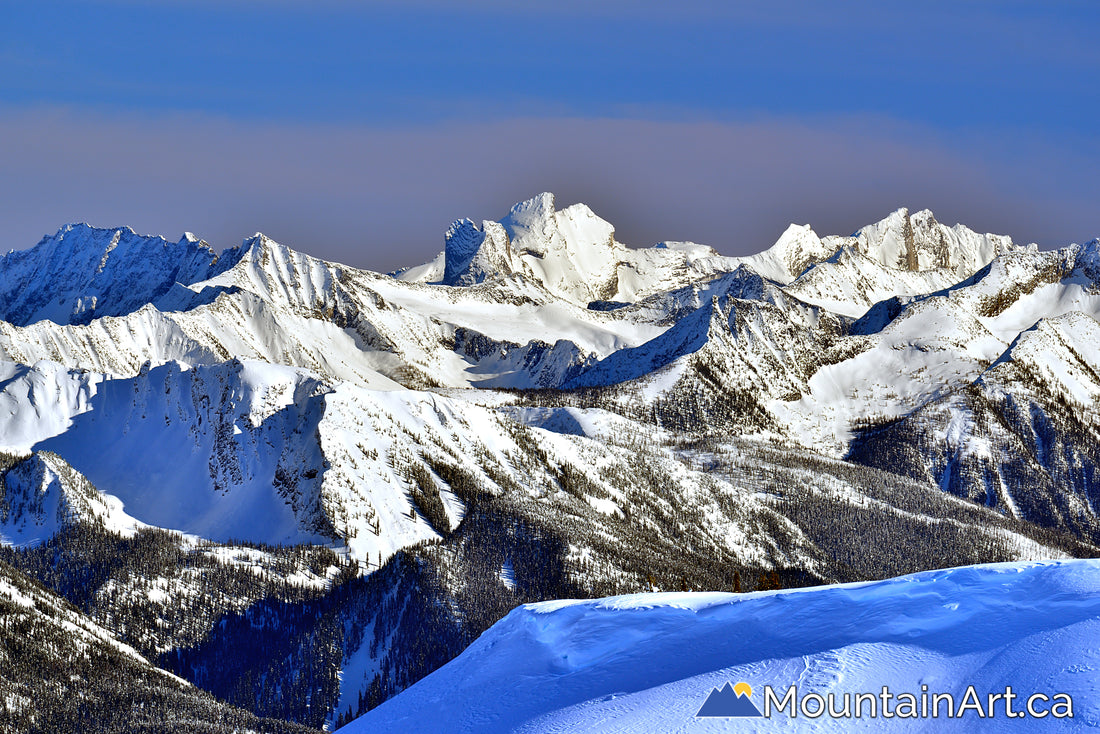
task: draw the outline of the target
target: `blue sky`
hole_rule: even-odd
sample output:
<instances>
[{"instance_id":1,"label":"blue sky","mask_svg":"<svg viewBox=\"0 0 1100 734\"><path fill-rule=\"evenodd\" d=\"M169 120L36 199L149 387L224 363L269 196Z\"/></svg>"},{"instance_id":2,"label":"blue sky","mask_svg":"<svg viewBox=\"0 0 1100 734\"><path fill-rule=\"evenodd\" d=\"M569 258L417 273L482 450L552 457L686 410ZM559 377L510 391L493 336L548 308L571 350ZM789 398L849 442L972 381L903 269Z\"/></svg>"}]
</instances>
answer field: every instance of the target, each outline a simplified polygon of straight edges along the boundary
<instances>
[{"instance_id":1,"label":"blue sky","mask_svg":"<svg viewBox=\"0 0 1100 734\"><path fill-rule=\"evenodd\" d=\"M932 208L941 219L1055 246L1100 235L1097 115L1100 110L1100 6L1092 2L698 2L505 2L202 0L13 3L0 0L0 204L6 247L25 248L70 219L172 236L190 229L222 248L258 230L315 254L381 270L426 259L440 249L443 230L454 217L500 218L512 203L543 190L555 190L562 205L582 199L617 226L620 239L638 247L664 239L694 239L731 254L762 250L792 221L811 223L820 234L849 232L901 205Z\"/></svg>"}]
</instances>

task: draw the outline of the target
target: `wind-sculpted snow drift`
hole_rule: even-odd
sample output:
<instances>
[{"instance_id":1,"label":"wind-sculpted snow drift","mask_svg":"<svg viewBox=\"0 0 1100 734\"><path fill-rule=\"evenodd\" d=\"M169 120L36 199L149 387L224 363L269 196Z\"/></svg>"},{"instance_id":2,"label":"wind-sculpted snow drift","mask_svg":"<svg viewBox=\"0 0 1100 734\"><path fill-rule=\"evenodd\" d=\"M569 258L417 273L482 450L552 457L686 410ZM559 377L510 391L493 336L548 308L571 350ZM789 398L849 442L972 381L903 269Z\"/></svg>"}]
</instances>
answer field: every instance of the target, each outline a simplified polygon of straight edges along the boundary
<instances>
[{"instance_id":1,"label":"wind-sculpted snow drift","mask_svg":"<svg viewBox=\"0 0 1100 734\"><path fill-rule=\"evenodd\" d=\"M580 203L558 210L550 193L516 205L500 221L455 221L435 262L385 275L312 258L259 234L220 254L189 233L178 242L71 224L33 248L0 257L0 553L154 662L255 713L318 727L362 714L449 660L519 603L656 590L743 590L885 578L944 566L1095 555L1100 537L1100 371L1100 241L1046 252L901 209L849 236L819 236L807 225L791 225L770 249L749 257L726 257L703 245L672 241L637 250L616 241L614 227Z\"/></svg>"},{"instance_id":2,"label":"wind-sculpted snow drift","mask_svg":"<svg viewBox=\"0 0 1100 734\"><path fill-rule=\"evenodd\" d=\"M340 732L401 731L463 733L599 731L631 732L786 731L979 731L1086 730L1100 725L1099 683L1092 673L1100 663L1095 641L1100 633L1100 565L1093 560L1056 563L989 565L930 572L874 583L744 595L709 593L644 594L587 601L557 601L521 606L495 625L453 661ZM756 709L768 719L697 718L709 693L732 682L749 682ZM839 716L817 715L819 698ZM765 686L771 687L776 703L765 705ZM1005 689L1016 699L1006 704ZM999 694L991 707L988 695Z\"/></svg>"}]
</instances>

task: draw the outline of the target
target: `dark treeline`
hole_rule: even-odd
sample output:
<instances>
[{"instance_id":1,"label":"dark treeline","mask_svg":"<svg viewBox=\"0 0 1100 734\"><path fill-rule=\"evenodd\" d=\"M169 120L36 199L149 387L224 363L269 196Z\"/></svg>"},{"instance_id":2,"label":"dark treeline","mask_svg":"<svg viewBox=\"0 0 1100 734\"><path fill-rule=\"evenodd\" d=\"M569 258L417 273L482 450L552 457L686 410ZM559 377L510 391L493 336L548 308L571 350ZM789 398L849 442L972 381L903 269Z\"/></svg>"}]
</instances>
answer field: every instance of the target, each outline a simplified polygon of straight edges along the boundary
<instances>
[{"instance_id":1,"label":"dark treeline","mask_svg":"<svg viewBox=\"0 0 1100 734\"><path fill-rule=\"evenodd\" d=\"M0 580L34 602L30 607L0 598L0 731L16 734L63 734L157 732L216 734L251 731L273 734L305 734L311 730L281 721L259 718L244 710L228 706L198 689L186 685L120 651L113 643L74 632L71 624L84 627L78 610L6 564L0 561Z\"/></svg>"}]
</instances>

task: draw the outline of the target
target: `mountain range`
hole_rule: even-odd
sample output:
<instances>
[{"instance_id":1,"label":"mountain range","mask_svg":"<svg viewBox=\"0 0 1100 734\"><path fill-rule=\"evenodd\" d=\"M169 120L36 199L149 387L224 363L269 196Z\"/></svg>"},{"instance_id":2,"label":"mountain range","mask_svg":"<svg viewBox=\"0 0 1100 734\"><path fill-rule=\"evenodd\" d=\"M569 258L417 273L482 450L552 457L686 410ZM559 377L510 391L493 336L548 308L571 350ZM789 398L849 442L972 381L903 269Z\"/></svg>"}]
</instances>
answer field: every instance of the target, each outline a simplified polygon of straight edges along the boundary
<instances>
[{"instance_id":1,"label":"mountain range","mask_svg":"<svg viewBox=\"0 0 1100 734\"><path fill-rule=\"evenodd\" d=\"M458 220L445 232L443 252L430 263L384 274L319 260L258 234L221 253L189 233L176 242L123 230L69 224L34 247L0 257L0 560L12 588L30 588L109 646L130 650L143 682L173 680L172 709L209 727L255 726L333 728L372 709L453 658L518 604L639 592L700 590L737 592L880 579L950 566L1096 556L1100 540L1100 240L1046 252L902 208L848 236L818 236L809 226L793 225L759 255L729 258L704 245L672 241L637 250L616 241L614 227L580 203L558 210L552 194L540 194L495 221ZM7 727L33 718L26 693L8 693ZM116 718L104 731L129 730Z\"/></svg>"}]
</instances>

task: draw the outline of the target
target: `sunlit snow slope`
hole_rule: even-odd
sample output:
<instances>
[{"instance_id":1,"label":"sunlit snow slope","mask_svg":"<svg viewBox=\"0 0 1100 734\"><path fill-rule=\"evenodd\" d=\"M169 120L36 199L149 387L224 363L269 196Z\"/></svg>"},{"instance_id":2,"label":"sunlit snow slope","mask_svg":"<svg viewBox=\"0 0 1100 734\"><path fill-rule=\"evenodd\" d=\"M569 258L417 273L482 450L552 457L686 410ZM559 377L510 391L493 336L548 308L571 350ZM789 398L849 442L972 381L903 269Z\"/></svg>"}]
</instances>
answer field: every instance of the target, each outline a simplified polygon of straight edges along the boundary
<instances>
[{"instance_id":1,"label":"sunlit snow slope","mask_svg":"<svg viewBox=\"0 0 1100 734\"><path fill-rule=\"evenodd\" d=\"M983 565L927 572L880 582L821 587L793 592L644 594L587 601L557 601L521 606L485 633L457 659L340 731L513 732L916 731L1002 731L1086 729L1100 725L1100 647L1100 560ZM1003 699L990 719L968 710L961 719L814 719L772 710L770 719L696 718L712 689L744 681L753 686L752 701L762 710L766 684L781 698L790 686L798 686L798 695L834 693L839 707L843 692L904 693L951 693L959 703L972 684L986 706L988 693L1003 693L1009 684L1018 697L1012 710L1022 712L1031 693L1047 693L1051 702L1035 701L1036 711L1050 710L1054 693L1068 693L1073 702L1073 719L1006 718Z\"/></svg>"}]
</instances>

